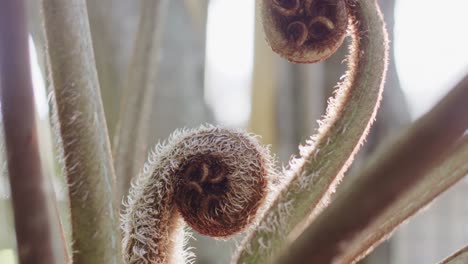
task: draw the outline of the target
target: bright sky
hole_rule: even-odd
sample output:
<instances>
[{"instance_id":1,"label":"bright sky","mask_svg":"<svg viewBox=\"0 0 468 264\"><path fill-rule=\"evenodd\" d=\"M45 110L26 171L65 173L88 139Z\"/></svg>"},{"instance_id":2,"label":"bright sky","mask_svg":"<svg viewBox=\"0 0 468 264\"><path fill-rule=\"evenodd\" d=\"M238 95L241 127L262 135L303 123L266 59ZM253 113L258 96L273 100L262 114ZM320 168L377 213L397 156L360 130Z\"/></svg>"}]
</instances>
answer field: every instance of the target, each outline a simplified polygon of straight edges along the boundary
<instances>
[{"instance_id":1,"label":"bright sky","mask_svg":"<svg viewBox=\"0 0 468 264\"><path fill-rule=\"evenodd\" d=\"M15 253L16 252L12 249L0 249L0 263L7 264L13 264L17 263L17 259Z\"/></svg>"},{"instance_id":2,"label":"bright sky","mask_svg":"<svg viewBox=\"0 0 468 264\"><path fill-rule=\"evenodd\" d=\"M396 9L395 41L396 62L401 83L408 100L413 117L419 116L431 108L437 101L442 96L468 71L468 14L468 0L399 0Z\"/></svg>"},{"instance_id":3,"label":"bright sky","mask_svg":"<svg viewBox=\"0 0 468 264\"><path fill-rule=\"evenodd\" d=\"M210 2L207 28L207 42L205 82L206 84L206 101L212 108L218 122L227 126L241 126L246 124L249 118L250 110L250 81L253 66L254 22L254 1L250 0L213 0Z\"/></svg>"},{"instance_id":4,"label":"bright sky","mask_svg":"<svg viewBox=\"0 0 468 264\"><path fill-rule=\"evenodd\" d=\"M40 70L38 61L37 52L31 35L29 38L29 42L31 70L32 79L34 91L35 100L36 104L36 108L40 118L48 118L48 105L46 97L46 91L44 81L41 70Z\"/></svg>"}]
</instances>

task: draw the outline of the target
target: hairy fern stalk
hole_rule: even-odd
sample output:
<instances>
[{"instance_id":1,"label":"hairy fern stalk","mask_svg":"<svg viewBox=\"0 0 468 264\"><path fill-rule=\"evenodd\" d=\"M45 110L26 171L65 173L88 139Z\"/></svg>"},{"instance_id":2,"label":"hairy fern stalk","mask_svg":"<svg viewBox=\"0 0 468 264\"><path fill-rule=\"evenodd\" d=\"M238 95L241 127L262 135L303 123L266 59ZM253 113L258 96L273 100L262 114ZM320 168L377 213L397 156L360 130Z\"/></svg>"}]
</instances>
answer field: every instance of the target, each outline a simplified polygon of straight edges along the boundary
<instances>
[{"instance_id":1,"label":"hairy fern stalk","mask_svg":"<svg viewBox=\"0 0 468 264\"><path fill-rule=\"evenodd\" d=\"M230 236L245 229L247 225L255 221L257 213L272 192L270 191L272 179L275 175L273 163L267 149L260 146L252 136L240 131L209 126L198 129L175 131L167 141L157 146L148 161L141 175L133 182L122 219L124 258L126 263L181 263L188 260L190 255L181 249L183 238L183 227L179 215L195 230L203 234L221 238Z\"/></svg>"}]
</instances>

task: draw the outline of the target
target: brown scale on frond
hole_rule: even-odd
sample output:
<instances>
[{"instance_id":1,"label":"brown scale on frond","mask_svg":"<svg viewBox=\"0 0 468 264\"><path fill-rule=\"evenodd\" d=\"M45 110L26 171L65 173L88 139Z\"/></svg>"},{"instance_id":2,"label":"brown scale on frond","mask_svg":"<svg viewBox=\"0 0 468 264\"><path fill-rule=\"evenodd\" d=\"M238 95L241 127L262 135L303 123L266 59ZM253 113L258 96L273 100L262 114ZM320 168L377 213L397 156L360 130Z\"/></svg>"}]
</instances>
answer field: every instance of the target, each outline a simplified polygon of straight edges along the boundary
<instances>
[{"instance_id":1,"label":"brown scale on frond","mask_svg":"<svg viewBox=\"0 0 468 264\"><path fill-rule=\"evenodd\" d=\"M309 31L304 23L297 21L296 21L289 24L287 29L287 33L288 39L298 46L302 46L308 38Z\"/></svg>"},{"instance_id":2,"label":"brown scale on frond","mask_svg":"<svg viewBox=\"0 0 468 264\"><path fill-rule=\"evenodd\" d=\"M261 13L264 25L264 29L267 40L274 51L280 55L293 62L300 63L310 63L320 61L325 59L332 55L342 43L346 34L348 23L348 8L345 0L262 0Z\"/></svg>"},{"instance_id":3,"label":"brown scale on frond","mask_svg":"<svg viewBox=\"0 0 468 264\"><path fill-rule=\"evenodd\" d=\"M283 15L290 16L296 14L300 7L300 1L302 0L272 0L272 5L275 10Z\"/></svg>"},{"instance_id":4,"label":"brown scale on frond","mask_svg":"<svg viewBox=\"0 0 468 264\"><path fill-rule=\"evenodd\" d=\"M253 189L241 189L236 187L240 178L231 176L232 172L237 169L228 164L222 160L224 159L208 154L189 158L178 173L180 178L178 183L175 197L175 201L181 214L189 225L195 230L202 234L219 237L228 236L241 230L249 223L250 219L249 215L254 215L260 204L256 201L261 201L266 192L266 179L260 170L257 175L245 175L245 177L256 177L258 182L255 185L249 186ZM233 206L244 209L240 210L225 209L229 207L233 208L232 192L238 192L249 201L242 204L236 204Z\"/></svg>"}]
</instances>

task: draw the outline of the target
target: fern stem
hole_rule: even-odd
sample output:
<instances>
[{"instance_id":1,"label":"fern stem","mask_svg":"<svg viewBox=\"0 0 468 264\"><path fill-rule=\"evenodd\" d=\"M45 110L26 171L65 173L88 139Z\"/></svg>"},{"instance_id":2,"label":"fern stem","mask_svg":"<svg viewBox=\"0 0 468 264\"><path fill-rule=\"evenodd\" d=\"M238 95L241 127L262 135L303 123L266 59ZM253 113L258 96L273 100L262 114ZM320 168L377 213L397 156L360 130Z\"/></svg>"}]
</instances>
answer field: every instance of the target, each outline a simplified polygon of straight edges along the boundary
<instances>
[{"instance_id":1,"label":"fern stem","mask_svg":"<svg viewBox=\"0 0 468 264\"><path fill-rule=\"evenodd\" d=\"M63 155L65 171L69 190L73 246L73 263L120 263L120 240L118 224L118 215L115 205L115 179L106 124L103 111L91 40L85 0L43 0L43 10L51 79L55 94L58 122L63 148Z\"/></svg>"},{"instance_id":2,"label":"fern stem","mask_svg":"<svg viewBox=\"0 0 468 264\"><path fill-rule=\"evenodd\" d=\"M448 156L443 162L430 172L416 185L399 199L357 236L353 240L350 244L351 245L346 252L344 252L341 258L347 262L354 259L357 260L363 258L368 252L390 236L398 226L432 201L438 196L459 181L468 174L468 136L464 136L460 143Z\"/></svg>"},{"instance_id":3,"label":"fern stem","mask_svg":"<svg viewBox=\"0 0 468 264\"><path fill-rule=\"evenodd\" d=\"M252 230L244 242L240 252L232 259L240 263L268 263L286 243L288 235L303 221L308 222L311 214L315 217L328 203L328 199L341 179L367 134L376 114L381 97L387 64L388 52L387 37L380 11L374 0L363 0L358 2L352 1L348 4L353 42L350 48L349 67L346 79L340 86L334 99L330 104L318 132L301 150L302 158L292 161L286 173L290 176L290 180L276 198L256 229Z\"/></svg>"},{"instance_id":4,"label":"fern stem","mask_svg":"<svg viewBox=\"0 0 468 264\"><path fill-rule=\"evenodd\" d=\"M353 239L357 236L399 198L414 186L451 151L458 143L468 126L468 106L465 101L468 96L468 75L451 92L428 113L418 120L385 148L380 151L371 162L346 185L341 188L333 203L320 214L317 218L292 245L280 263L301 263L305 258L312 263L354 263L357 259L343 259L343 255L352 247Z\"/></svg>"},{"instance_id":5,"label":"fern stem","mask_svg":"<svg viewBox=\"0 0 468 264\"><path fill-rule=\"evenodd\" d=\"M157 83L156 79L158 70L158 63L160 58L159 53L164 18L168 3L168 0L143 0L141 6L141 16L132 59L128 69L128 75L122 93L122 97L119 122L117 126L116 134L114 140L114 161L118 183L119 198L127 193L130 186L130 181L137 174L144 163L148 148L148 135L150 128L150 117L152 106L153 91L157 88Z\"/></svg>"},{"instance_id":6,"label":"fern stem","mask_svg":"<svg viewBox=\"0 0 468 264\"><path fill-rule=\"evenodd\" d=\"M61 263L65 261L64 243L56 232L60 229L52 224L58 224L58 215L52 202L53 192L45 186L51 186L42 172L38 134L35 117L34 96L30 71L30 67L28 43L27 18L25 12L25 3L21 0L5 0L0 3L0 89L1 113L5 140L8 171L10 182L19 261L26 264L33 263Z\"/></svg>"}]
</instances>

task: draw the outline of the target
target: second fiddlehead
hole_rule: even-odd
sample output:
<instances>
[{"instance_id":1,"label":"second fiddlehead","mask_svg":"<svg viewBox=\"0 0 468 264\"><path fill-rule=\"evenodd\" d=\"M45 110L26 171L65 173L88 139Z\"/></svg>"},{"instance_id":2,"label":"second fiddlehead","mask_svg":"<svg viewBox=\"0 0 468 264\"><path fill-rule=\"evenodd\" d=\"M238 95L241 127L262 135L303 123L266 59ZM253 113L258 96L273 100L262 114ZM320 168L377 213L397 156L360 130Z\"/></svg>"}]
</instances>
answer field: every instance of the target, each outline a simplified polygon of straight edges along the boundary
<instances>
[{"instance_id":1,"label":"second fiddlehead","mask_svg":"<svg viewBox=\"0 0 468 264\"><path fill-rule=\"evenodd\" d=\"M282 56L291 61L298 63L311 63L323 60L332 55L342 43L344 39L348 25L348 11L345 0L262 0L262 6L261 11L265 34L268 42L273 50Z\"/></svg>"},{"instance_id":2,"label":"second fiddlehead","mask_svg":"<svg viewBox=\"0 0 468 264\"><path fill-rule=\"evenodd\" d=\"M298 234L292 234L293 230L300 232L307 223L327 205L330 197L366 136L375 117L382 94L388 58L387 36L381 13L375 0L347 1L297 1L263 0L261 4L264 27L268 40L273 49L291 61L307 62L320 60L328 56L323 47L314 50L314 45L298 47L295 33L288 40L284 25L276 22L278 13L288 16L290 10L294 10L295 14L306 14L305 19L316 19L311 15L307 16L311 4L326 3L335 8L345 8L345 10L331 12L331 16L319 23L325 23L349 20L348 29L352 38L346 78L339 86L334 98L329 102L326 116L321 120L317 135L313 136L301 150L301 157L292 161L285 173L289 176L287 184L279 193L263 216L258 228L250 232L233 261L239 263L270 263L288 242L286 238L293 239ZM333 31L326 36L331 37L328 51L336 50ZM274 11L279 3L285 11ZM332 15L347 15L339 19Z\"/></svg>"}]
</instances>

